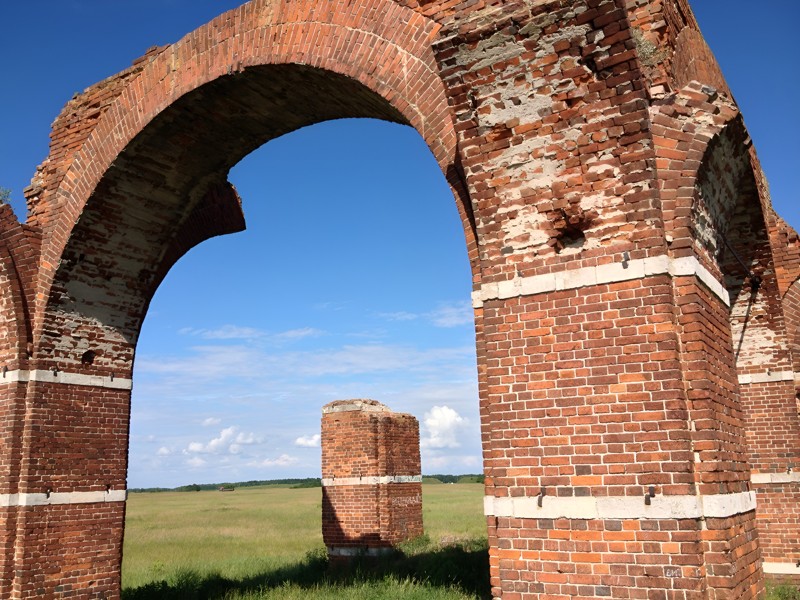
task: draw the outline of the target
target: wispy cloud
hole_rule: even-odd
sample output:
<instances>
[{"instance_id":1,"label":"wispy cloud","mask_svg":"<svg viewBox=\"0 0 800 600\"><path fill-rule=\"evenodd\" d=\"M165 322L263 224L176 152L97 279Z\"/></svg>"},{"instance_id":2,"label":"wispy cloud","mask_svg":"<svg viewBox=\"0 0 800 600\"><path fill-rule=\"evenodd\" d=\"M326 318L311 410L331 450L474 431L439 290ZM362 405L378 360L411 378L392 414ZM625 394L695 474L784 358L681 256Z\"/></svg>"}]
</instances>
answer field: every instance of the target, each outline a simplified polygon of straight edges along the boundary
<instances>
[{"instance_id":1,"label":"wispy cloud","mask_svg":"<svg viewBox=\"0 0 800 600\"><path fill-rule=\"evenodd\" d=\"M370 344L361 344L299 352L272 353L260 348L240 345L232 346L196 346L189 349L192 354L179 358L161 357L145 358L137 364L139 372L146 375L178 375L184 383L188 378L194 381L245 378L263 379L268 373L276 376L289 374L293 377L319 377L331 375L351 375L392 371L436 372L441 370L442 363L469 360L474 354L474 348L466 347L421 349L409 346Z\"/></svg>"},{"instance_id":2,"label":"wispy cloud","mask_svg":"<svg viewBox=\"0 0 800 600\"><path fill-rule=\"evenodd\" d=\"M195 337L206 340L228 340L259 341L270 343L283 343L322 335L324 331L311 327L298 328L276 333L270 333L264 330L251 327L227 324L214 329L210 329L186 327L179 330L178 333L185 336Z\"/></svg>"},{"instance_id":3,"label":"wispy cloud","mask_svg":"<svg viewBox=\"0 0 800 600\"><path fill-rule=\"evenodd\" d=\"M460 302L456 303L442 304L426 315L436 327L447 328L459 327L472 324L474 321L474 314L472 306L469 302Z\"/></svg>"},{"instance_id":4,"label":"wispy cloud","mask_svg":"<svg viewBox=\"0 0 800 600\"><path fill-rule=\"evenodd\" d=\"M472 306L467 300L463 302L455 302L441 303L434 309L430 311L419 313L415 313L404 311L388 312L378 313L378 317L389 321L402 322L406 322L420 320L431 324L436 327L443 328L449 328L460 327L472 324L474 319L474 314Z\"/></svg>"},{"instance_id":5,"label":"wispy cloud","mask_svg":"<svg viewBox=\"0 0 800 600\"><path fill-rule=\"evenodd\" d=\"M221 422L221 419L212 417L208 417L202 421L202 425L205 427L217 425Z\"/></svg>"},{"instance_id":6,"label":"wispy cloud","mask_svg":"<svg viewBox=\"0 0 800 600\"><path fill-rule=\"evenodd\" d=\"M323 335L323 331L310 327L304 327L306 328L295 329L276 334L271 338L276 341L289 341L296 340Z\"/></svg>"},{"instance_id":7,"label":"wispy cloud","mask_svg":"<svg viewBox=\"0 0 800 600\"><path fill-rule=\"evenodd\" d=\"M216 340L249 339L257 339L265 336L267 332L254 328L227 324L215 329L207 329L186 327L179 330L178 334L199 337L203 339Z\"/></svg>"},{"instance_id":8,"label":"wispy cloud","mask_svg":"<svg viewBox=\"0 0 800 600\"><path fill-rule=\"evenodd\" d=\"M392 321L408 321L417 320L422 315L401 311L398 312L380 313L379 312L378 316L387 320Z\"/></svg>"}]
</instances>

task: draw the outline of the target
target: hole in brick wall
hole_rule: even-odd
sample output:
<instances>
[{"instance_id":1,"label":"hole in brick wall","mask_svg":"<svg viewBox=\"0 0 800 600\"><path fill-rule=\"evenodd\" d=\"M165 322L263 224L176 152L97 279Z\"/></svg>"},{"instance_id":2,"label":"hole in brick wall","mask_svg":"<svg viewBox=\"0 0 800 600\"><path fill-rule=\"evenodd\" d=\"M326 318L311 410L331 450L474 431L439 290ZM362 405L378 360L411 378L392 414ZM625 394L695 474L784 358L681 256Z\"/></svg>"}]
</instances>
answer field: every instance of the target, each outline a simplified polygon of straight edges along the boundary
<instances>
[{"instance_id":1,"label":"hole in brick wall","mask_svg":"<svg viewBox=\"0 0 800 600\"><path fill-rule=\"evenodd\" d=\"M84 365L89 365L93 364L96 357L96 353L92 350L88 350L82 354L81 359L81 363Z\"/></svg>"},{"instance_id":2,"label":"hole in brick wall","mask_svg":"<svg viewBox=\"0 0 800 600\"><path fill-rule=\"evenodd\" d=\"M558 215L553 222L553 226L557 233L554 237L553 244L555 251L559 253L566 249L578 249L582 248L586 241L585 231L591 226L593 221L597 216L594 211L584 211L578 207L571 207L569 210L561 209Z\"/></svg>"}]
</instances>

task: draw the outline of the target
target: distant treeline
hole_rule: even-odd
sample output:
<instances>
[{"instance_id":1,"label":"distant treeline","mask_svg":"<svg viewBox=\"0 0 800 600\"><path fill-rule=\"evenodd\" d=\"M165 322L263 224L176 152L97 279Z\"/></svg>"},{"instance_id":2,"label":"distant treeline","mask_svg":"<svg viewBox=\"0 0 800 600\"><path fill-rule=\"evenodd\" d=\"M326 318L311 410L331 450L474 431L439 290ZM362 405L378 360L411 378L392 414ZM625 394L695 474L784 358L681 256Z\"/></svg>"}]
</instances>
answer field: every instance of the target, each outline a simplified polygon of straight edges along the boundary
<instances>
[{"instance_id":1,"label":"distant treeline","mask_svg":"<svg viewBox=\"0 0 800 600\"><path fill-rule=\"evenodd\" d=\"M173 488L156 487L146 488L132 488L128 491L132 493L155 492L168 492L211 491L223 488L227 490L246 487L269 486L288 486L294 488L308 488L321 487L321 478L289 478L288 479L254 480L239 482L232 482L186 485ZM485 477L481 474L453 475L446 474L423 475L423 483L483 483Z\"/></svg>"},{"instance_id":2,"label":"distant treeline","mask_svg":"<svg viewBox=\"0 0 800 600\"><path fill-rule=\"evenodd\" d=\"M321 482L320 478L290 478L286 479L260 480L252 480L240 482L231 482L200 484L195 483L174 488L153 487L151 488L132 488L128 490L133 493L144 492L158 492L177 491L181 492L188 491L210 491L217 490L221 488L232 489L247 487L268 486L288 486L296 488L302 488L321 487Z\"/></svg>"},{"instance_id":3,"label":"distant treeline","mask_svg":"<svg viewBox=\"0 0 800 600\"><path fill-rule=\"evenodd\" d=\"M484 474L478 474L450 475L448 474L434 474L430 475L423 475L423 483L435 483L437 479L440 483L484 483Z\"/></svg>"}]
</instances>

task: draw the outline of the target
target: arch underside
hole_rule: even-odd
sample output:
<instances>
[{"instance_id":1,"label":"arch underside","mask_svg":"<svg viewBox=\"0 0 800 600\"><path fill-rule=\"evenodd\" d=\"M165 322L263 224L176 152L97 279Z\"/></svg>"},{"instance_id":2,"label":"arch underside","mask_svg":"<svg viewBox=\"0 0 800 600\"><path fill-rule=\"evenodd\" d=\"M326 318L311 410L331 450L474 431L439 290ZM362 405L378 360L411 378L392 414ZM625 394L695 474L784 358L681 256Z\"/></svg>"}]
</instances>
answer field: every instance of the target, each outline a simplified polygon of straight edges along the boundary
<instances>
[{"instance_id":1,"label":"arch underside","mask_svg":"<svg viewBox=\"0 0 800 600\"><path fill-rule=\"evenodd\" d=\"M269 140L303 126L330 119L367 116L411 125L420 133L453 187L475 273L476 255L470 209L454 166L456 151L452 117L430 44L434 22L390 0L370 0L364 6L324 1L299 5L254 1L223 14L169 47L152 50L129 70L96 85L68 105L56 123L50 157L40 168L28 202L32 221L43 229L44 236L33 328L35 337L42 337L37 354L39 361L73 361L75 345L60 348L52 332L65 326L75 329L70 317L84 310L91 322L116 329L116 345L134 344L143 306L170 265L201 238L188 221L214 222L205 237L243 228L235 192L226 183L227 170L248 153ZM119 290L135 290L135 304L121 307ZM91 299L81 310L76 310L75 300L91 289ZM92 266L85 258L99 249L105 257ZM102 278L105 291L91 284ZM112 258L121 254L133 257L122 261Z\"/></svg>"},{"instance_id":2,"label":"arch underside","mask_svg":"<svg viewBox=\"0 0 800 600\"><path fill-rule=\"evenodd\" d=\"M94 369L127 374L140 325L150 299L171 266L192 246L209 237L245 228L238 197L226 179L231 167L266 142L300 128L331 119L363 117L408 124L404 116L387 101L352 78L304 65L269 65L255 67L210 82L174 102L133 139L100 180L66 247L51 293L50 324L59 323L73 334L44 340L51 346L39 348L42 355L49 355L60 364L75 364L89 348L98 354Z\"/></svg>"}]
</instances>

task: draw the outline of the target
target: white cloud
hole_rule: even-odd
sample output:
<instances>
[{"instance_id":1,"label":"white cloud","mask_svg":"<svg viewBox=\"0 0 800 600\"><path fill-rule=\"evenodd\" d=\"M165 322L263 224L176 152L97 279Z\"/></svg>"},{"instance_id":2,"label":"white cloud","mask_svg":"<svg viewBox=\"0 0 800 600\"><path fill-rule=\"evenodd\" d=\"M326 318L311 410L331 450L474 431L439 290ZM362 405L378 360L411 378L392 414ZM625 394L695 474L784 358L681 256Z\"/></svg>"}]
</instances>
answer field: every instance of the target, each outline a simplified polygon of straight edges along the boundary
<instances>
[{"instance_id":1,"label":"white cloud","mask_svg":"<svg viewBox=\"0 0 800 600\"><path fill-rule=\"evenodd\" d=\"M237 426L231 426L222 430L219 435L205 444L196 441L190 442L184 451L185 454L222 454L226 453L235 454L240 453L242 445L249 445L261 443L263 439L251 433L238 432Z\"/></svg>"},{"instance_id":2,"label":"white cloud","mask_svg":"<svg viewBox=\"0 0 800 600\"><path fill-rule=\"evenodd\" d=\"M287 454L283 454L274 459L264 459L259 461L255 461L249 464L255 467L273 467L288 466L296 463L298 459Z\"/></svg>"},{"instance_id":3,"label":"white cloud","mask_svg":"<svg viewBox=\"0 0 800 600\"><path fill-rule=\"evenodd\" d=\"M315 434L310 436L302 436L297 438L294 443L296 446L303 447L320 447L320 434Z\"/></svg>"},{"instance_id":4,"label":"white cloud","mask_svg":"<svg viewBox=\"0 0 800 600\"><path fill-rule=\"evenodd\" d=\"M221 419L212 417L208 417L210 418L207 418L202 421L202 425L205 427L209 426L218 425L221 421Z\"/></svg>"},{"instance_id":5,"label":"white cloud","mask_svg":"<svg viewBox=\"0 0 800 600\"><path fill-rule=\"evenodd\" d=\"M167 456L173 453L171 451L169 448L163 446L158 449L156 454L159 456Z\"/></svg>"},{"instance_id":6,"label":"white cloud","mask_svg":"<svg viewBox=\"0 0 800 600\"><path fill-rule=\"evenodd\" d=\"M421 445L425 448L456 448L461 445L458 437L468 422L449 406L435 406L425 413L424 422L425 437L421 440Z\"/></svg>"}]
</instances>

